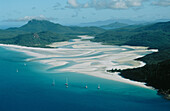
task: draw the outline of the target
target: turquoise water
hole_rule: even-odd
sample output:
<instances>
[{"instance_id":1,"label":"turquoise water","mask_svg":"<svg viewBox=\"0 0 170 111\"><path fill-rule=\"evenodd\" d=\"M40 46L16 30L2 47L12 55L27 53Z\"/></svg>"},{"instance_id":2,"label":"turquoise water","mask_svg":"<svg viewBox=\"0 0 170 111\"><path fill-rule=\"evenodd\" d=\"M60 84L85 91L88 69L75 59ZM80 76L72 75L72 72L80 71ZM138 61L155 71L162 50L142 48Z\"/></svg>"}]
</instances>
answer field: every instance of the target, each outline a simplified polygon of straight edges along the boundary
<instances>
[{"instance_id":1,"label":"turquoise water","mask_svg":"<svg viewBox=\"0 0 170 111\"><path fill-rule=\"evenodd\" d=\"M25 62L24 60L29 57L22 53L17 52L4 49L0 46L0 111L62 111L126 111L170 111L170 101L165 100L161 97L157 95L156 91L135 86L118 82L103 79L81 74L66 72L62 72L50 73L50 71L44 71L45 65L36 62ZM69 78L69 86L67 89L65 86L65 78ZM101 89L97 89L98 84L100 83ZM51 85L54 79L55 81L55 86ZM87 83L88 89L84 88ZM19 72L15 71L18 69ZM26 67L24 64L26 63Z\"/></svg>"}]
</instances>

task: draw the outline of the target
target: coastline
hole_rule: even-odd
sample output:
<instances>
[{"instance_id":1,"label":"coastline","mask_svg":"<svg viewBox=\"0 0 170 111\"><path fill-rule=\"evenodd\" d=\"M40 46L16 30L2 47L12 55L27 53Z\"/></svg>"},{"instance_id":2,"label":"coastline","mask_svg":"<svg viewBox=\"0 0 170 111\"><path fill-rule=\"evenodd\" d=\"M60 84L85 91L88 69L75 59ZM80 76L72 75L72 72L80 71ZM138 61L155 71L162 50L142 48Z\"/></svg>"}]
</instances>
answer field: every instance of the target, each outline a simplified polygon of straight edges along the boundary
<instances>
[{"instance_id":1,"label":"coastline","mask_svg":"<svg viewBox=\"0 0 170 111\"><path fill-rule=\"evenodd\" d=\"M109 73L105 70L113 68L112 64L113 65L114 65L116 69L131 69L145 66L145 63L141 61L131 61L133 60L140 57L143 57L144 55L137 56L133 54L132 59L130 56L128 59L130 59L129 63L133 62L134 66L128 66L124 65L117 67L116 68L117 64L111 63L111 61L107 61L112 58L111 57L110 55L99 55L99 56L85 58L88 60L84 60L82 57L81 60L73 58L76 60L74 61L82 64L77 64L70 67L61 69L60 71L66 72L68 71L72 72L76 72L93 76L116 81L125 83L137 86L150 89L154 89L153 88L145 85L147 83L141 82L139 82L128 79L123 78L125 77L120 76L118 72L116 73ZM61 57L60 54L60 53L64 53L64 54L71 51L76 51L72 49L62 48L55 49L53 48L39 48L29 47L14 45L0 44L0 46L7 47L8 49L18 51L23 52L29 55L33 56L33 58L25 60L28 61L36 61L44 64L48 64L50 66L46 69L49 69L55 67L63 66L69 64L69 61L72 59L67 59L67 61L65 61L54 59L50 59L42 60L45 58L50 58ZM93 62L90 60L93 60L93 58L99 58L103 60L101 61L100 62L105 65L101 65L101 64L94 66L96 67L91 67ZM134 49L139 49L139 52L144 52L142 51L148 50L144 47L135 47L133 46ZM48 53L50 54L46 54L36 53L40 51L44 51ZM120 49L123 51L127 51L123 49L126 47L128 46L122 46ZM95 54L92 49L91 52L83 52L87 55L93 52ZM55 55L52 53L56 51L56 52L61 52L56 54L58 54L58 57L55 53ZM135 52L130 51L132 52L126 53L128 55ZM105 49L110 47L112 46L108 45L109 47L106 46ZM125 57L124 61L128 61L126 57ZM83 39L86 39L85 36L83 36ZM72 55L72 57L76 56L78 55ZM85 63L80 63L83 61ZM120 59L118 58L113 58L116 59ZM97 43L95 44L99 44L101 43ZM106 57L104 56L107 56L107 60ZM78 42L80 42L79 39ZM56 46L54 45L53 45L54 47ZM127 47L130 48L130 47L131 46ZM151 50L150 50L151 52L153 51ZM81 56L80 53L79 56ZM89 70L86 70L87 68ZM121 60L120 63L122 62ZM78 50L77 48L76 50ZM106 59L106 61L104 60ZM109 62L109 66L108 64ZM84 69L85 67L86 69ZM78 69L80 70L77 70Z\"/></svg>"}]
</instances>

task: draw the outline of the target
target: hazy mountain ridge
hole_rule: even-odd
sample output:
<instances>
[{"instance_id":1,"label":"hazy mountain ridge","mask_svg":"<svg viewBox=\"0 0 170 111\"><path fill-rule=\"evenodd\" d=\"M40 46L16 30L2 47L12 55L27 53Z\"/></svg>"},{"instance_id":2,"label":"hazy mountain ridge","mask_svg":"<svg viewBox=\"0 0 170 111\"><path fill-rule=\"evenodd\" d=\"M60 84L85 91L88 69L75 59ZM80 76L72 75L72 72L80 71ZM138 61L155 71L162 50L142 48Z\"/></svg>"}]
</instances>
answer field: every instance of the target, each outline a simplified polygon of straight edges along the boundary
<instances>
[{"instance_id":1,"label":"hazy mountain ridge","mask_svg":"<svg viewBox=\"0 0 170 111\"><path fill-rule=\"evenodd\" d=\"M82 23L77 26L95 26L99 27L104 25L108 25L116 22L122 23L130 25L134 25L145 24L151 24L161 22L165 22L170 21L170 19L160 19L149 21L138 21L126 19L111 19L107 20L99 21L94 22Z\"/></svg>"},{"instance_id":2,"label":"hazy mountain ridge","mask_svg":"<svg viewBox=\"0 0 170 111\"><path fill-rule=\"evenodd\" d=\"M128 24L116 22L114 23L113 23L106 25L100 26L101 28L106 29L113 29L120 28L128 26Z\"/></svg>"},{"instance_id":3,"label":"hazy mountain ridge","mask_svg":"<svg viewBox=\"0 0 170 111\"><path fill-rule=\"evenodd\" d=\"M161 47L167 48L169 45L170 41L169 37L170 33L170 22L160 22L162 23L158 23L150 25L142 26L138 28L127 28L129 27L123 28L112 30L110 30L96 36L94 40L91 41L101 42L109 44L126 45L132 45L147 46L151 48L163 48Z\"/></svg>"},{"instance_id":4,"label":"hazy mountain ridge","mask_svg":"<svg viewBox=\"0 0 170 111\"><path fill-rule=\"evenodd\" d=\"M88 32L89 30L87 29L91 29L91 32L95 33L104 32L104 30L100 28L96 27L75 27L77 26L73 27L65 26L59 24L53 23L49 21L45 20L36 20L34 19L30 21L26 24L18 28L9 28L6 30L11 31L21 31L30 32L34 32L49 31L59 33L75 33L73 34L80 33L90 33Z\"/></svg>"},{"instance_id":5,"label":"hazy mountain ridge","mask_svg":"<svg viewBox=\"0 0 170 111\"><path fill-rule=\"evenodd\" d=\"M57 42L66 41L71 39L76 38L76 35L93 35L104 32L105 30L98 27L75 27L61 26L63 25L53 23L49 21L43 20L31 20L26 24L20 27L9 28L5 30L0 30L0 43L13 44L31 46L45 46L45 44L49 44L53 42ZM33 34L37 34L40 36L39 41L37 38L33 38ZM40 37L43 36L43 39ZM53 41L50 41L51 39ZM49 38L50 40L48 40Z\"/></svg>"},{"instance_id":6,"label":"hazy mountain ridge","mask_svg":"<svg viewBox=\"0 0 170 111\"><path fill-rule=\"evenodd\" d=\"M104 25L108 25L116 22L127 24L131 25L140 24L146 23L146 21L135 21L127 19L111 19L107 20L99 21L94 22L82 23L77 26L95 26L99 27Z\"/></svg>"}]
</instances>

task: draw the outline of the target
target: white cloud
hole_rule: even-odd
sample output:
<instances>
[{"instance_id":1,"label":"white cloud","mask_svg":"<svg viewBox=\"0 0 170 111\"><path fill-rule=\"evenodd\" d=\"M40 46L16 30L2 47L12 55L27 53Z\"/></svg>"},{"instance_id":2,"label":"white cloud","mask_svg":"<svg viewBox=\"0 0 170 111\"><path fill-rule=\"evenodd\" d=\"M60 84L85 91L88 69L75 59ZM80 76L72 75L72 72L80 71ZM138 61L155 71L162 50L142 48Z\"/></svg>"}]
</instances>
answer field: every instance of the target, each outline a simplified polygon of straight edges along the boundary
<instances>
[{"instance_id":1,"label":"white cloud","mask_svg":"<svg viewBox=\"0 0 170 111\"><path fill-rule=\"evenodd\" d=\"M67 2L70 7L75 8L79 7L80 4L76 2L78 1L76 0L68 0L68 2Z\"/></svg>"},{"instance_id":2,"label":"white cloud","mask_svg":"<svg viewBox=\"0 0 170 111\"><path fill-rule=\"evenodd\" d=\"M170 6L170 0L158 0L152 3L153 5L162 6Z\"/></svg>"},{"instance_id":3,"label":"white cloud","mask_svg":"<svg viewBox=\"0 0 170 111\"><path fill-rule=\"evenodd\" d=\"M78 0L68 0L68 8L88 8L103 9L125 9L133 7L139 7L143 5L141 4L145 1L148 1L146 0L92 0L89 2L83 3L79 3Z\"/></svg>"},{"instance_id":4,"label":"white cloud","mask_svg":"<svg viewBox=\"0 0 170 111\"><path fill-rule=\"evenodd\" d=\"M45 15L41 15L39 16L26 16L22 18L11 19L3 20L6 22L24 22L29 21L33 19L40 20L57 20L57 18L50 18L43 16Z\"/></svg>"}]
</instances>

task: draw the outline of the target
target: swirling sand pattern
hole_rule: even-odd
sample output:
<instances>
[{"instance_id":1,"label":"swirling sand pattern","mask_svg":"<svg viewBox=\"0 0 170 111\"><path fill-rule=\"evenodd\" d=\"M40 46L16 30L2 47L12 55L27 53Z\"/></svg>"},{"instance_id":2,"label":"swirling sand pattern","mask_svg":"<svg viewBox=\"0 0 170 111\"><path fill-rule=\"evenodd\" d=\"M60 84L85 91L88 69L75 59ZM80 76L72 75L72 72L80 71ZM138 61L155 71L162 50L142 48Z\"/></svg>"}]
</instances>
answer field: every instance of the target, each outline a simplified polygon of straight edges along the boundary
<instances>
[{"instance_id":1,"label":"swirling sand pattern","mask_svg":"<svg viewBox=\"0 0 170 111\"><path fill-rule=\"evenodd\" d=\"M126 83L143 87L148 88L150 88L144 85L146 83L143 83L137 82L122 78L118 73L107 73L106 70L111 69L121 69L134 68L141 67L145 65L143 62L134 60L135 59L157 51L158 50L149 50L145 47L141 47L121 46L117 46L103 45L100 43L91 42L88 40L83 40L82 42L82 39L91 39L94 37L84 36L78 36L82 38L81 39L77 39L71 40L67 42L59 42L48 45L51 47L57 47L52 49L48 48L35 48L27 47L12 45L7 45L1 44L0 46L3 46L12 50L23 52L27 54L33 56L25 61L35 61L50 65L48 66L46 70L50 72L60 71L71 72L76 72L98 77Z\"/></svg>"}]
</instances>

